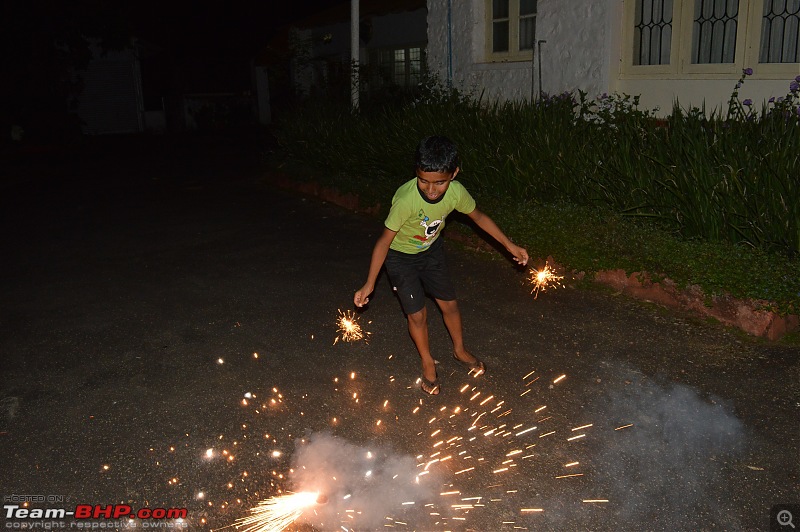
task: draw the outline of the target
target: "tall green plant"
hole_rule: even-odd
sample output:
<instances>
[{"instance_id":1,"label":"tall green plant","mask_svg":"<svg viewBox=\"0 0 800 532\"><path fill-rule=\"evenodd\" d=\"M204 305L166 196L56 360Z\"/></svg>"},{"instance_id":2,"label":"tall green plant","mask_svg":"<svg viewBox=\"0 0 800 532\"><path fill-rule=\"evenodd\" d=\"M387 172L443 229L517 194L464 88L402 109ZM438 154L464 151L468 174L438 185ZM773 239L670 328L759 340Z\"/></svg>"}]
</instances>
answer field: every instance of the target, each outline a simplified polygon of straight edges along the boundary
<instances>
[{"instance_id":1,"label":"tall green plant","mask_svg":"<svg viewBox=\"0 0 800 532\"><path fill-rule=\"evenodd\" d=\"M297 110L279 129L280 142L291 158L312 162L329 173L330 179L347 176L340 186L362 190L363 183L386 183L379 193L388 195L395 186L412 175L410 154L420 138L434 133L448 135L461 146L462 170L460 176L476 194L486 198L562 202L608 209L628 217L648 218L684 237L743 244L766 251L796 255L800 249L800 192L798 80L792 81L788 95L773 100L758 114L747 99L739 103L738 90L748 74L746 70L733 93L727 114L675 107L667 121L657 121L653 113L638 109L638 98L625 95L605 95L594 101L584 95L561 94L530 103L508 102L486 103L428 80L415 98L400 105L384 105L353 114L345 106L309 104Z\"/></svg>"}]
</instances>

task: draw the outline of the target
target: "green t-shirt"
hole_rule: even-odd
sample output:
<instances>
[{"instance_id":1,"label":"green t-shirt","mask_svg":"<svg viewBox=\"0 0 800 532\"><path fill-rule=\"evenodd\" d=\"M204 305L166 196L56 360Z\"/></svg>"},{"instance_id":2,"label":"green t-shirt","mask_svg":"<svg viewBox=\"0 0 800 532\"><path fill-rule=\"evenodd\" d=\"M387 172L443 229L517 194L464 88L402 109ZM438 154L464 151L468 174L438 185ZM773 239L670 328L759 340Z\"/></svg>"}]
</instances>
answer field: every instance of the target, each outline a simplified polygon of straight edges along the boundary
<instances>
[{"instance_id":1,"label":"green t-shirt","mask_svg":"<svg viewBox=\"0 0 800 532\"><path fill-rule=\"evenodd\" d=\"M417 184L417 178L415 177L398 188L392 200L392 206L385 222L386 228L397 232L389 248L403 253L414 254L424 251L436 240L445 224L445 217L454 210L467 214L471 213L476 208L476 202L462 184L455 180L451 182L445 194L434 203L427 201L419 190Z\"/></svg>"}]
</instances>

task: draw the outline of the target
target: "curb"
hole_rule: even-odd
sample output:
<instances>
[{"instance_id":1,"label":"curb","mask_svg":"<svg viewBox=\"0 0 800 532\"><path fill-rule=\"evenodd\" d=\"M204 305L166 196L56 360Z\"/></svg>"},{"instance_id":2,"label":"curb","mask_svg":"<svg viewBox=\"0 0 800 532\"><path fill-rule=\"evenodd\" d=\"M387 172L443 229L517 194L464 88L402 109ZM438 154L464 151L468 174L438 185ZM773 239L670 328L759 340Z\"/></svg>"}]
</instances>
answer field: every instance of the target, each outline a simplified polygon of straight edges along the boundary
<instances>
[{"instance_id":1,"label":"curb","mask_svg":"<svg viewBox=\"0 0 800 532\"><path fill-rule=\"evenodd\" d=\"M651 274L646 272L635 272L628 274L623 269L598 271L594 276L593 282L612 288L630 297L657 304L663 307L683 310L699 316L712 318L728 326L734 327L750 335L775 341L790 333L800 330L800 315L781 315L765 309L771 305L767 300L740 300L726 295L707 297L697 285L681 289L669 278L653 283ZM381 204L367 206L361 205L359 196L351 193L342 193L334 188L323 186L315 182L302 182L292 179L285 174L269 173L266 182L284 189L315 197L349 210L376 216L380 211ZM478 249L494 249L487 243L478 239L450 232L447 237ZM560 275L569 274L575 279L585 278L585 272L569 272L551 257L545 261Z\"/></svg>"}]
</instances>

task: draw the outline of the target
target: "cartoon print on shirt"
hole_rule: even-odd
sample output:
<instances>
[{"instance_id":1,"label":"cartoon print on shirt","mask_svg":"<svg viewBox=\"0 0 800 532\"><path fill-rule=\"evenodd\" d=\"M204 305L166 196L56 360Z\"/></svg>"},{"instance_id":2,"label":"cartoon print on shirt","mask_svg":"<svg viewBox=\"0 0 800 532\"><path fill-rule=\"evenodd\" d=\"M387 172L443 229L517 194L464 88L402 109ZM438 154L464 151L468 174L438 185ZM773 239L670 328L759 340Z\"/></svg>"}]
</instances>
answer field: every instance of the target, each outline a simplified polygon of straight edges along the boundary
<instances>
[{"instance_id":1,"label":"cartoon print on shirt","mask_svg":"<svg viewBox=\"0 0 800 532\"><path fill-rule=\"evenodd\" d=\"M420 211L422 218L420 224L424 229L424 236L416 235L412 238L426 242L432 239L437 233L445 219L444 215L441 219L431 221L429 217Z\"/></svg>"}]
</instances>

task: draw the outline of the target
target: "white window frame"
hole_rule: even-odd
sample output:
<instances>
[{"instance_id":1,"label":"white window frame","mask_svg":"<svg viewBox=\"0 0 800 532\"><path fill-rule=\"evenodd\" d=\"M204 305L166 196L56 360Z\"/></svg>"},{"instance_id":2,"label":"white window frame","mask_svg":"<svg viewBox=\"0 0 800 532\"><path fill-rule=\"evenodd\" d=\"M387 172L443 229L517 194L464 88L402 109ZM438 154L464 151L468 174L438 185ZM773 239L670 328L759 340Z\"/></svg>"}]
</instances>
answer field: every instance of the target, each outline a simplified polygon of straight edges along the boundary
<instances>
[{"instance_id":1,"label":"white window frame","mask_svg":"<svg viewBox=\"0 0 800 532\"><path fill-rule=\"evenodd\" d=\"M502 62L531 61L533 57L533 49L527 50L519 50L520 0L509 0L509 50L506 52L493 52L493 0L484 0L485 16L485 56L487 62ZM536 20L538 17L538 5L537 12L533 15ZM536 22L534 22L534 29L536 26ZM533 47L537 44L534 42Z\"/></svg>"},{"instance_id":2,"label":"white window frame","mask_svg":"<svg viewBox=\"0 0 800 532\"><path fill-rule=\"evenodd\" d=\"M786 79L793 78L800 73L800 63L759 63L761 32L764 2L769 0L739 0L739 13L737 19L737 32L734 63L720 64L693 64L691 60L695 0L673 0L672 34L669 65L633 65L635 30L634 32L635 1L624 1L623 50L621 72L621 78L642 78L719 79L738 78L744 68L753 68L755 78L766 79Z\"/></svg>"}]
</instances>

